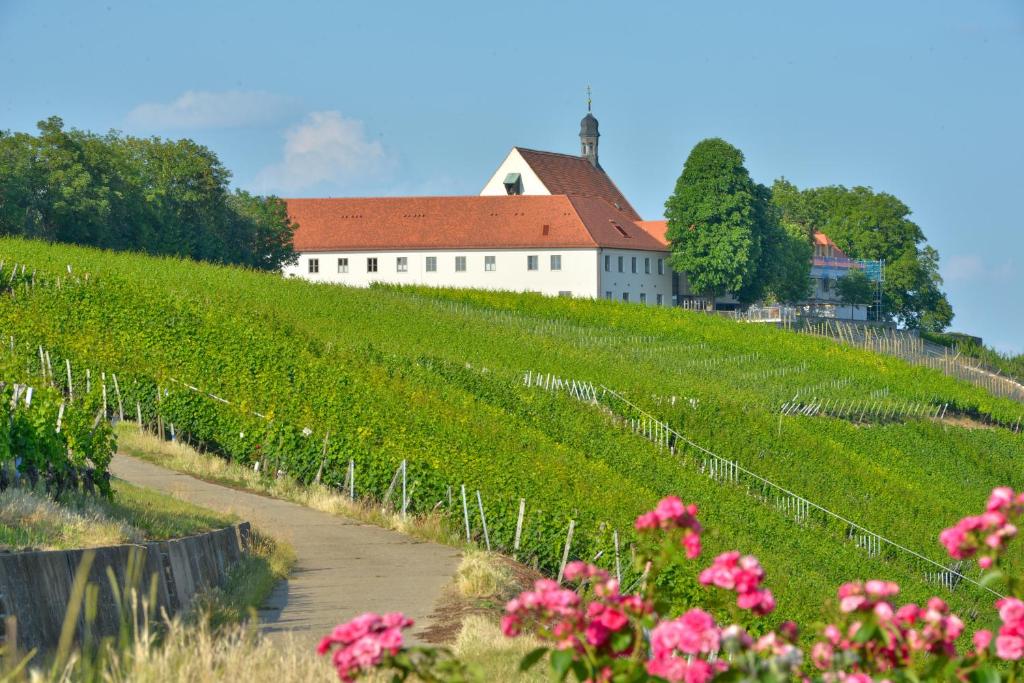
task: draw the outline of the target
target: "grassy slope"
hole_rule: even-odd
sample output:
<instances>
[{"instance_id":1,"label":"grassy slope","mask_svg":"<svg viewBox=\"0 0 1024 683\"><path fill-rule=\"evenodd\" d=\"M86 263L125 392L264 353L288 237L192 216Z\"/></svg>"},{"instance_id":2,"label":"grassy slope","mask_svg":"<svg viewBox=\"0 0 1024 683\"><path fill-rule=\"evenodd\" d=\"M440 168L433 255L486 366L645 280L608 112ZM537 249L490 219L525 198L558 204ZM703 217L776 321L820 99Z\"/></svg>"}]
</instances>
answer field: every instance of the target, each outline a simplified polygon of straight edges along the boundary
<instances>
[{"instance_id":1,"label":"grassy slope","mask_svg":"<svg viewBox=\"0 0 1024 683\"><path fill-rule=\"evenodd\" d=\"M898 578L915 600L934 590L896 565L866 557L831 532L806 528L748 497L743 490L711 483L698 472L609 425L604 415L562 398L522 389L515 380L526 369L600 382L623 391L701 443L813 500L932 557L942 559L934 540L941 527L979 507L991 485L1024 485L1014 463L1023 452L1021 438L1002 430L973 432L924 422L859 428L831 418L777 417L779 406L795 394L859 401L885 393L887 400L944 403L1009 424L1018 417L1021 407L922 368L816 339L670 310L657 310L600 301L552 300L530 295L394 290L349 290L200 265L7 240L0 242L0 257L58 275L70 263L93 278L86 288L40 291L0 305L0 323L31 347L38 342L108 370L178 376L262 411L333 433L326 480L339 482L349 457L357 459L361 485L384 490L398 460L408 457L415 482L414 502L427 507L443 497L445 483L483 490L493 541L509 543L519 494L529 497L528 540L541 563L556 561L560 550L552 535L570 516L578 520L580 553L608 548L608 534L600 522L625 530L632 516L669 491L701 504L711 552L735 546L759 555L776 583L783 615L807 618L842 579L871 576ZM228 424L195 424L190 429L218 436L221 446L245 459L246 446L230 440ZM315 446L295 475L310 478L318 465ZM972 606L977 599L963 590L953 601ZM680 592L689 593L693 581L680 579ZM668 395L695 399L670 405Z\"/></svg>"},{"instance_id":2,"label":"grassy slope","mask_svg":"<svg viewBox=\"0 0 1024 683\"><path fill-rule=\"evenodd\" d=\"M237 519L189 504L167 495L114 480L112 484L115 496L110 500L81 495L66 494L59 504L41 494L13 488L0 494L0 546L13 550L29 548L42 549L67 549L166 539L191 535L227 526Z\"/></svg>"}]
</instances>

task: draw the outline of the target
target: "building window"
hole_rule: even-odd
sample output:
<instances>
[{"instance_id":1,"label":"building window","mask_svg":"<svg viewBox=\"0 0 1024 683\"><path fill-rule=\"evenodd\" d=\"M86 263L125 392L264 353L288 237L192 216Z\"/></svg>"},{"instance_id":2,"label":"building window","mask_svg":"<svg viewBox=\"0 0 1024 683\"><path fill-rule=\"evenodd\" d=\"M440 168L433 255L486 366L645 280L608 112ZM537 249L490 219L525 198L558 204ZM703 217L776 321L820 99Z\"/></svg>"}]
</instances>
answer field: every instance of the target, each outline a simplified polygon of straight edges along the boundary
<instances>
[{"instance_id":1,"label":"building window","mask_svg":"<svg viewBox=\"0 0 1024 683\"><path fill-rule=\"evenodd\" d=\"M319 272L319 258L309 258L308 261L308 273L315 274Z\"/></svg>"},{"instance_id":2,"label":"building window","mask_svg":"<svg viewBox=\"0 0 1024 683\"><path fill-rule=\"evenodd\" d=\"M822 278L822 290L826 293L830 291L830 281L828 277ZM315 272L314 270L310 272Z\"/></svg>"},{"instance_id":3,"label":"building window","mask_svg":"<svg viewBox=\"0 0 1024 683\"><path fill-rule=\"evenodd\" d=\"M396 268L397 272L408 272L408 257L396 257Z\"/></svg>"},{"instance_id":4,"label":"building window","mask_svg":"<svg viewBox=\"0 0 1024 683\"><path fill-rule=\"evenodd\" d=\"M347 257L343 258L338 258L337 267L337 273L348 273L349 266Z\"/></svg>"},{"instance_id":5,"label":"building window","mask_svg":"<svg viewBox=\"0 0 1024 683\"><path fill-rule=\"evenodd\" d=\"M606 254L604 257L604 270L609 273L611 269L611 256Z\"/></svg>"},{"instance_id":6,"label":"building window","mask_svg":"<svg viewBox=\"0 0 1024 683\"><path fill-rule=\"evenodd\" d=\"M622 295L622 301L627 302L629 301L629 293L627 292L623 292Z\"/></svg>"},{"instance_id":7,"label":"building window","mask_svg":"<svg viewBox=\"0 0 1024 683\"><path fill-rule=\"evenodd\" d=\"M631 258L631 272L635 274L637 273L637 256L636 258L635 256Z\"/></svg>"},{"instance_id":8,"label":"building window","mask_svg":"<svg viewBox=\"0 0 1024 683\"><path fill-rule=\"evenodd\" d=\"M367 260L367 273L373 273L378 272L378 259L375 257L368 257Z\"/></svg>"},{"instance_id":9,"label":"building window","mask_svg":"<svg viewBox=\"0 0 1024 683\"><path fill-rule=\"evenodd\" d=\"M455 259L455 272L466 272L466 256L456 256Z\"/></svg>"},{"instance_id":10,"label":"building window","mask_svg":"<svg viewBox=\"0 0 1024 683\"><path fill-rule=\"evenodd\" d=\"M650 257L645 257L644 262L644 270L645 274L650 274L651 272L651 262Z\"/></svg>"},{"instance_id":11,"label":"building window","mask_svg":"<svg viewBox=\"0 0 1024 683\"><path fill-rule=\"evenodd\" d=\"M664 259L659 257L658 262L658 274L660 275L664 275Z\"/></svg>"},{"instance_id":12,"label":"building window","mask_svg":"<svg viewBox=\"0 0 1024 683\"><path fill-rule=\"evenodd\" d=\"M656 303L659 307L663 305L663 295L659 293L657 294L656 295Z\"/></svg>"},{"instance_id":13,"label":"building window","mask_svg":"<svg viewBox=\"0 0 1024 683\"><path fill-rule=\"evenodd\" d=\"M641 292L639 296L640 298L640 302L642 303L646 303L647 301L647 297L646 293Z\"/></svg>"},{"instance_id":14,"label":"building window","mask_svg":"<svg viewBox=\"0 0 1024 683\"><path fill-rule=\"evenodd\" d=\"M537 271L539 268L539 257L535 255L528 255L527 260L527 265L528 271Z\"/></svg>"},{"instance_id":15,"label":"building window","mask_svg":"<svg viewBox=\"0 0 1024 683\"><path fill-rule=\"evenodd\" d=\"M605 294L605 299L610 300L612 299L612 292L610 291L606 291Z\"/></svg>"},{"instance_id":16,"label":"building window","mask_svg":"<svg viewBox=\"0 0 1024 683\"><path fill-rule=\"evenodd\" d=\"M555 271L561 271L561 255L551 255L550 260L550 270Z\"/></svg>"},{"instance_id":17,"label":"building window","mask_svg":"<svg viewBox=\"0 0 1024 683\"><path fill-rule=\"evenodd\" d=\"M618 272L623 272L624 262L624 257L622 256L618 256L617 260Z\"/></svg>"},{"instance_id":18,"label":"building window","mask_svg":"<svg viewBox=\"0 0 1024 683\"><path fill-rule=\"evenodd\" d=\"M572 292L563 290L559 291L558 295L559 297L572 298Z\"/></svg>"},{"instance_id":19,"label":"building window","mask_svg":"<svg viewBox=\"0 0 1024 683\"><path fill-rule=\"evenodd\" d=\"M437 272L437 258L433 256L427 256L425 262L425 268L426 272Z\"/></svg>"},{"instance_id":20,"label":"building window","mask_svg":"<svg viewBox=\"0 0 1024 683\"><path fill-rule=\"evenodd\" d=\"M485 256L485 271L492 272L496 270L496 256Z\"/></svg>"}]
</instances>

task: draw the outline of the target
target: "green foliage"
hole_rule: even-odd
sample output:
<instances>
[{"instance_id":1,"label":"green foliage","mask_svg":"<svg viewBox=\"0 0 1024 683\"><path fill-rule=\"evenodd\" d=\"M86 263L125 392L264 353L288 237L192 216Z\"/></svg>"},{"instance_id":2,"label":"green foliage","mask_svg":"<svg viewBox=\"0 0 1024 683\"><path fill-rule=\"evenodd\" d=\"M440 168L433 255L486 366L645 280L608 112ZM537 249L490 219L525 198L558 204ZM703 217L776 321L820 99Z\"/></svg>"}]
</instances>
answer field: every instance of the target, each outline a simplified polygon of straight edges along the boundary
<instances>
[{"instance_id":1,"label":"green foliage","mask_svg":"<svg viewBox=\"0 0 1024 683\"><path fill-rule=\"evenodd\" d=\"M0 132L0 233L121 250L136 250L274 270L296 259L291 244L295 225L290 222L280 199L227 191L231 175L212 151L188 139L176 140L123 136L113 131L103 136L78 130L65 130L61 119L54 117L38 123L39 135Z\"/></svg>"},{"instance_id":2,"label":"green foliage","mask_svg":"<svg viewBox=\"0 0 1024 683\"><path fill-rule=\"evenodd\" d=\"M730 292L740 303L749 304L768 296L782 302L796 302L805 299L809 291L812 249L809 234L793 229L782 221L782 211L772 200L772 190L752 181L745 167L743 153L719 138L699 142L691 152L673 194L666 202L667 236L672 246L670 262L674 269L685 274L694 292L714 296Z\"/></svg>"},{"instance_id":3,"label":"green foliage","mask_svg":"<svg viewBox=\"0 0 1024 683\"><path fill-rule=\"evenodd\" d=\"M69 481L84 477L104 495L110 497L111 491L106 471L117 444L110 423L103 418L95 398L79 399L75 404L65 404L58 392L44 386L33 387L29 404L27 387L6 382L0 385L0 433L0 468L5 486L10 483L8 472L12 466L33 485L45 476L52 493L58 496ZM10 379L12 373L6 368L3 375ZM58 432L58 417L61 424Z\"/></svg>"},{"instance_id":4,"label":"green foliage","mask_svg":"<svg viewBox=\"0 0 1024 683\"><path fill-rule=\"evenodd\" d=\"M977 359L995 370L1020 381L1024 381L1024 354L1011 355L1002 353L981 343L979 338L957 333L933 333L925 331L922 335L926 340L949 347L966 356Z\"/></svg>"},{"instance_id":5,"label":"green foliage","mask_svg":"<svg viewBox=\"0 0 1024 683\"><path fill-rule=\"evenodd\" d=\"M923 231L910 218L911 210L901 201L892 195L865 187L832 186L799 190L790 182L780 178L773 186L774 203L781 209L784 222L811 232L815 230L825 233L852 259L885 260L885 281L883 287L883 312L889 319L911 328L919 328L929 331L941 331L952 321L953 311L941 287L938 252L927 244Z\"/></svg>"},{"instance_id":6,"label":"green foliage","mask_svg":"<svg viewBox=\"0 0 1024 683\"><path fill-rule=\"evenodd\" d=\"M256 461L307 482L313 480L322 461L324 438L330 432L323 483L341 485L350 459L356 461L356 497L382 498L401 460L407 460L411 510L444 510L461 526L460 485L482 494L492 546L509 549L515 534L519 498L528 500L520 558L557 572L569 519L577 521L571 555L613 566L612 531L618 530L622 549L629 548L633 518L669 492L696 503L713 531L704 538L708 554L735 548L758 555L770 576L786 577L776 591L782 616L812 620L838 584L852 578L887 578L902 583L908 600L921 600L939 588L895 557L868 556L846 540L846 527L801 523L735 485L711 482L701 470L701 453L687 448L672 455L616 426L604 406L588 406L566 397L522 386L525 370L591 381L619 390L703 446L924 555L942 558L935 539L944 524L974 511L994 485L1024 486L1018 465L1024 440L1012 431L1022 406L933 371L820 339L678 311L528 294L384 287L349 289L200 264L9 239L0 241L0 259L32 264L41 280L61 274L69 262L90 280L35 288L26 295L0 297L0 329L15 338L12 371L38 373L37 345L50 351L55 368L72 363L76 396L84 390L85 370L118 374L126 415L134 415L137 401L149 426L161 420L206 449L251 467ZM971 431L926 421L857 426L831 417L779 415L780 407L795 396L848 401L924 402L991 422L995 429ZM678 607L696 600L695 587L680 579L670 590ZM967 614L978 598L965 587L948 597ZM186 382L231 402L226 404L184 387ZM480 534L479 512L469 509L473 534Z\"/></svg>"},{"instance_id":7,"label":"green foliage","mask_svg":"<svg viewBox=\"0 0 1024 683\"><path fill-rule=\"evenodd\" d=\"M720 295L728 291L747 297L757 289L754 275L761 248L758 229L757 202L754 185L744 164L743 152L721 139L714 138L701 141L691 151L674 191L665 204L665 213L668 223L667 235L672 251L669 261L676 271L685 273L693 290L700 294Z\"/></svg>"},{"instance_id":8,"label":"green foliage","mask_svg":"<svg viewBox=\"0 0 1024 683\"><path fill-rule=\"evenodd\" d=\"M836 289L842 303L849 305L864 305L872 303L875 297L876 287L862 270L856 269L851 269L846 276L838 279L836 283Z\"/></svg>"}]
</instances>

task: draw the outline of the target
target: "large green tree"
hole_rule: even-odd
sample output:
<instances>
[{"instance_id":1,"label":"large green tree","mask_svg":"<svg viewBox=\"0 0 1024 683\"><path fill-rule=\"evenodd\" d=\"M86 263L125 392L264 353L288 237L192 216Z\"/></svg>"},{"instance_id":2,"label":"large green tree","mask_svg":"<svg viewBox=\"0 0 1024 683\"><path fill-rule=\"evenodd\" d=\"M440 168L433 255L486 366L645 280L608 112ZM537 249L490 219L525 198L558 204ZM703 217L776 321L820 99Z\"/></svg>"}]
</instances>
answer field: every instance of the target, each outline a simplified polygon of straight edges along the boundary
<instances>
[{"instance_id":1,"label":"large green tree","mask_svg":"<svg viewBox=\"0 0 1024 683\"><path fill-rule=\"evenodd\" d=\"M784 222L810 231L817 230L826 234L851 258L885 261L882 313L890 319L908 327L936 331L944 329L953 319L953 311L941 286L938 251L928 245L922 229L910 219L911 210L895 196L866 187L833 186L800 190L783 178L773 185L772 199L782 212Z\"/></svg>"},{"instance_id":2,"label":"large green tree","mask_svg":"<svg viewBox=\"0 0 1024 683\"><path fill-rule=\"evenodd\" d=\"M229 190L230 174L211 150L190 140L127 137L114 132L102 135L66 128L58 117L39 122L39 135L0 132L0 233L116 249L131 249L273 270L295 260L291 237L296 226L289 220L282 201L272 197L260 197Z\"/></svg>"},{"instance_id":3,"label":"large green tree","mask_svg":"<svg viewBox=\"0 0 1024 683\"><path fill-rule=\"evenodd\" d=\"M677 271L685 274L693 291L701 295L715 297L730 292L751 301L758 292L756 265L761 253L755 186L744 164L743 152L721 139L714 138L701 141L694 147L686 161L673 193L666 202L667 236L671 246L670 264Z\"/></svg>"},{"instance_id":4,"label":"large green tree","mask_svg":"<svg viewBox=\"0 0 1024 683\"><path fill-rule=\"evenodd\" d=\"M666 202L667 233L672 249L670 263L675 270L685 274L694 293L714 298L728 292L744 305L769 297L782 302L795 302L804 299L808 293L812 248L808 232L784 224L782 210L772 201L772 190L753 181L745 167L742 152L722 139L714 138L699 142L690 153L674 192Z\"/></svg>"}]
</instances>

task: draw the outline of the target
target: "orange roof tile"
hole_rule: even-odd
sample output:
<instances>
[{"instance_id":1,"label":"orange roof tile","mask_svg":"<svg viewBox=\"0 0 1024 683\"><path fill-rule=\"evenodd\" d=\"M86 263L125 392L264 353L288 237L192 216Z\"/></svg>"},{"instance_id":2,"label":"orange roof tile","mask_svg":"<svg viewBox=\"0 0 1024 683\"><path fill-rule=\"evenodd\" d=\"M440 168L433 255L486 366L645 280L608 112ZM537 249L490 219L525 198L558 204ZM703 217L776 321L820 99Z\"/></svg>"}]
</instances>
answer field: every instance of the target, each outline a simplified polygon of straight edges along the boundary
<instances>
[{"instance_id":1,"label":"orange roof tile","mask_svg":"<svg viewBox=\"0 0 1024 683\"><path fill-rule=\"evenodd\" d=\"M296 199L286 199L289 216L299 225L294 236L294 246L297 252L493 248L587 248L602 247L643 250L664 250L664 246L604 200L595 197L554 195L550 196L531 195L527 196L480 196Z\"/></svg>"},{"instance_id":2,"label":"orange roof tile","mask_svg":"<svg viewBox=\"0 0 1024 683\"><path fill-rule=\"evenodd\" d=\"M632 207L607 174L601 169L592 165L587 159L577 156L515 147L540 179L551 194L572 196L595 197L603 199L613 207L619 208L632 221L640 220L640 216Z\"/></svg>"},{"instance_id":3,"label":"orange roof tile","mask_svg":"<svg viewBox=\"0 0 1024 683\"><path fill-rule=\"evenodd\" d=\"M665 247L669 247L669 243L666 237L668 227L667 220L658 220L654 221L636 221L639 226L657 240Z\"/></svg>"},{"instance_id":4,"label":"orange roof tile","mask_svg":"<svg viewBox=\"0 0 1024 683\"><path fill-rule=\"evenodd\" d=\"M836 258L848 258L847 256L826 234L819 231L815 231L813 237L816 245L830 248L835 251L833 252Z\"/></svg>"}]
</instances>

